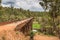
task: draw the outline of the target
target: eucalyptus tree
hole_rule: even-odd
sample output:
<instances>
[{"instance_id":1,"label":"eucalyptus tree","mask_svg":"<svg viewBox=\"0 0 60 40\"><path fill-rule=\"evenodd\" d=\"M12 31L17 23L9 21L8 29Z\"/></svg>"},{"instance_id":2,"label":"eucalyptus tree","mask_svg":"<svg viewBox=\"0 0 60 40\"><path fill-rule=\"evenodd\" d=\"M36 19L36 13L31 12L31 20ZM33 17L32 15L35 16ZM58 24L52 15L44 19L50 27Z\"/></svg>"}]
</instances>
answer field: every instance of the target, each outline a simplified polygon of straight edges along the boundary
<instances>
[{"instance_id":1,"label":"eucalyptus tree","mask_svg":"<svg viewBox=\"0 0 60 40\"><path fill-rule=\"evenodd\" d=\"M57 30L58 25L60 25L59 23L59 21L58 21L59 19L58 19L58 16L60 16L60 0L41 0L39 3L43 7L44 10L49 10L49 15L48 15L51 19L50 18L51 21L50 24L52 26L53 30L54 33L57 33L56 29ZM58 19L58 20L57 20Z\"/></svg>"},{"instance_id":2,"label":"eucalyptus tree","mask_svg":"<svg viewBox=\"0 0 60 40\"><path fill-rule=\"evenodd\" d=\"M1 0L0 1L0 7L1 5Z\"/></svg>"},{"instance_id":3,"label":"eucalyptus tree","mask_svg":"<svg viewBox=\"0 0 60 40\"><path fill-rule=\"evenodd\" d=\"M27 10L27 17L31 17L31 13L30 10Z\"/></svg>"},{"instance_id":4,"label":"eucalyptus tree","mask_svg":"<svg viewBox=\"0 0 60 40\"><path fill-rule=\"evenodd\" d=\"M10 7L13 12L13 10L15 2L13 1L9 1L7 2L6 3L6 4L10 4Z\"/></svg>"},{"instance_id":5,"label":"eucalyptus tree","mask_svg":"<svg viewBox=\"0 0 60 40\"><path fill-rule=\"evenodd\" d=\"M15 16L14 12L14 8L13 10L15 4L15 0L13 1L8 1L2 4L9 5L10 5L10 9L7 10L11 10L9 12L10 16L9 14L9 20L13 18L12 16Z\"/></svg>"},{"instance_id":6,"label":"eucalyptus tree","mask_svg":"<svg viewBox=\"0 0 60 40\"><path fill-rule=\"evenodd\" d=\"M49 15L52 19L53 23L53 25L54 31L56 27L55 20L58 16L58 15L60 12L59 13L60 9L60 0L43 0L39 3L45 10L49 9Z\"/></svg>"},{"instance_id":7,"label":"eucalyptus tree","mask_svg":"<svg viewBox=\"0 0 60 40\"><path fill-rule=\"evenodd\" d=\"M1 10L1 0L0 1L0 17L2 13Z\"/></svg>"},{"instance_id":8,"label":"eucalyptus tree","mask_svg":"<svg viewBox=\"0 0 60 40\"><path fill-rule=\"evenodd\" d=\"M1 0L0 1L0 10L2 8L1 5Z\"/></svg>"}]
</instances>

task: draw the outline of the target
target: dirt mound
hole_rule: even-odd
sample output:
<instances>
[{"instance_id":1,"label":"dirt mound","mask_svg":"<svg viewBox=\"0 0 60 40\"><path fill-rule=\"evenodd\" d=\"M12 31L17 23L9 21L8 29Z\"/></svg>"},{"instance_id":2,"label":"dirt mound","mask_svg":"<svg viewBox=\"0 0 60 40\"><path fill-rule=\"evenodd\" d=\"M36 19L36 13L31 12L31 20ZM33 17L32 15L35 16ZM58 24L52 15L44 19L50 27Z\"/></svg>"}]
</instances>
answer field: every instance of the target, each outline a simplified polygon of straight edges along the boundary
<instances>
[{"instance_id":1,"label":"dirt mound","mask_svg":"<svg viewBox=\"0 0 60 40\"><path fill-rule=\"evenodd\" d=\"M24 34L18 31L3 31L1 32L0 33L0 40L28 40L24 35Z\"/></svg>"}]
</instances>

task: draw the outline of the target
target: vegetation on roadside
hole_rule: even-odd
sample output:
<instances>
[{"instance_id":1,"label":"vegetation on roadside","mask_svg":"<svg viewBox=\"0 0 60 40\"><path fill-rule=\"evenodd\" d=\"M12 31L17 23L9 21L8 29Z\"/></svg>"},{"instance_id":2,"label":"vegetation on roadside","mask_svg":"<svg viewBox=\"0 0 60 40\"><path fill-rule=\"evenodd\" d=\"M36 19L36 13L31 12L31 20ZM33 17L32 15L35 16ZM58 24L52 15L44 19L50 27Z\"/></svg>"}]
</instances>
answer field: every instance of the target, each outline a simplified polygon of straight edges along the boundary
<instances>
[{"instance_id":1,"label":"vegetation on roadside","mask_svg":"<svg viewBox=\"0 0 60 40\"><path fill-rule=\"evenodd\" d=\"M34 28L32 29L40 29L41 25L37 23L33 23L32 27Z\"/></svg>"},{"instance_id":2,"label":"vegetation on roadside","mask_svg":"<svg viewBox=\"0 0 60 40\"><path fill-rule=\"evenodd\" d=\"M21 8L17 9L18 8L14 8L14 6L8 7L2 7L1 4L1 0L0 1L0 22L12 21L16 21L21 20L32 17L34 18L34 22L37 21L39 23L33 23L33 28L35 29L39 29L40 31L41 32L47 34L52 34L50 35L54 34L52 35L58 35L60 38L59 34L60 36L60 0L43 0L39 3L45 11L43 12L34 12L29 10L25 10ZM50 11L47 11L48 10Z\"/></svg>"}]
</instances>

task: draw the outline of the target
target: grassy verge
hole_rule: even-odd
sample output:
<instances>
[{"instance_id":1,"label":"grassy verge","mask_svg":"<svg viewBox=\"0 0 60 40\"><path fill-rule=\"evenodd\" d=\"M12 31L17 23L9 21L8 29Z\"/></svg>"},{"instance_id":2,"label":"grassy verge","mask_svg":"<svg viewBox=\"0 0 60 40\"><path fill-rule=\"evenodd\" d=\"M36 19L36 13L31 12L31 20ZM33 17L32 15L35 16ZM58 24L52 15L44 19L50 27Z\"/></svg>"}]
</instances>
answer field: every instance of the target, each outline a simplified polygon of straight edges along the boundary
<instances>
[{"instance_id":1,"label":"grassy verge","mask_svg":"<svg viewBox=\"0 0 60 40\"><path fill-rule=\"evenodd\" d=\"M41 25L36 22L34 22L33 25L33 29L40 29L41 26L39 26Z\"/></svg>"}]
</instances>

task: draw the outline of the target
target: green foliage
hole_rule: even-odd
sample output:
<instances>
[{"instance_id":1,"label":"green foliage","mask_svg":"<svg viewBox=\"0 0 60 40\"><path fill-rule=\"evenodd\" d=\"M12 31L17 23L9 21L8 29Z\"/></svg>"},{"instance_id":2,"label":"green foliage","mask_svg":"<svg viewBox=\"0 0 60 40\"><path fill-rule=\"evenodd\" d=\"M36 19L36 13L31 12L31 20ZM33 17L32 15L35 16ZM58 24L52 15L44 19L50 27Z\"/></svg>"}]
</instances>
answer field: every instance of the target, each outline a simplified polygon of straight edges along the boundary
<instances>
[{"instance_id":1,"label":"green foliage","mask_svg":"<svg viewBox=\"0 0 60 40\"><path fill-rule=\"evenodd\" d=\"M33 23L33 29L40 29L41 26L39 26L41 25L37 23Z\"/></svg>"},{"instance_id":2,"label":"green foliage","mask_svg":"<svg viewBox=\"0 0 60 40\"><path fill-rule=\"evenodd\" d=\"M50 26L51 26L53 31L52 31L52 34L55 31L57 32L57 30L56 29L58 28L58 25L60 25L59 19L58 16L60 16L60 0L43 0L39 3L43 8L46 11L47 9L49 9L49 14L48 14L48 17L50 17L50 19L48 18L48 22L47 23L49 23ZM42 17L44 21L43 21L43 25L44 25L45 20L44 17ZM56 34L55 32L54 34ZM44 16L44 15L43 15ZM46 25L45 26L46 26ZM45 30L46 31L46 30ZM48 31L49 31L49 30ZM44 32L45 33L45 32ZM49 32L48 33L49 33Z\"/></svg>"},{"instance_id":3,"label":"green foliage","mask_svg":"<svg viewBox=\"0 0 60 40\"><path fill-rule=\"evenodd\" d=\"M6 7L2 7L1 5L0 14L0 22L9 21L15 21L13 20L17 21L15 20L21 20L26 18L35 17L33 18L40 17L43 15L41 14L45 12L33 12L28 10L24 10L21 8L19 9L13 8L13 11L12 8Z\"/></svg>"},{"instance_id":4,"label":"green foliage","mask_svg":"<svg viewBox=\"0 0 60 40\"><path fill-rule=\"evenodd\" d=\"M35 32L31 31L30 34L30 38L33 38L35 36Z\"/></svg>"}]
</instances>

